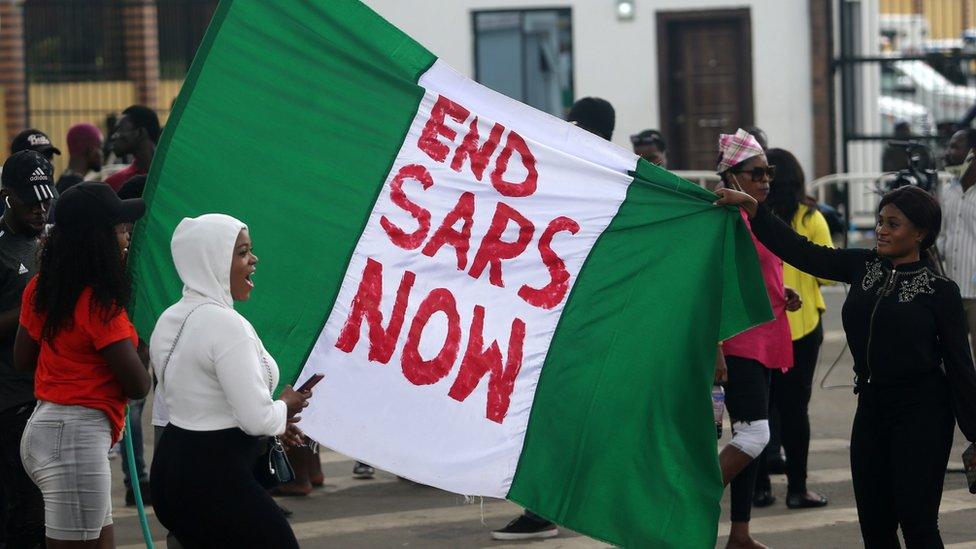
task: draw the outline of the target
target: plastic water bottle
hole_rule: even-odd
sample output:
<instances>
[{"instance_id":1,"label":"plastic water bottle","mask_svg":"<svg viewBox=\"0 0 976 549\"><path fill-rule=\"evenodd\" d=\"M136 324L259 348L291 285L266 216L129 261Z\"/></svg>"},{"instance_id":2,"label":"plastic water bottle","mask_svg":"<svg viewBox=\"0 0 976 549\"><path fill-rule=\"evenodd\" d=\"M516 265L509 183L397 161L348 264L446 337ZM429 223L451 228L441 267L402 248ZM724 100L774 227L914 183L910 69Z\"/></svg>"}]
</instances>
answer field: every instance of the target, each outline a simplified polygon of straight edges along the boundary
<instances>
[{"instance_id":1,"label":"plastic water bottle","mask_svg":"<svg viewBox=\"0 0 976 549\"><path fill-rule=\"evenodd\" d=\"M720 440L722 436L723 430L723 419L725 408L725 396L723 387L717 384L713 386L711 394L713 409L713 414L717 432L717 436Z\"/></svg>"}]
</instances>

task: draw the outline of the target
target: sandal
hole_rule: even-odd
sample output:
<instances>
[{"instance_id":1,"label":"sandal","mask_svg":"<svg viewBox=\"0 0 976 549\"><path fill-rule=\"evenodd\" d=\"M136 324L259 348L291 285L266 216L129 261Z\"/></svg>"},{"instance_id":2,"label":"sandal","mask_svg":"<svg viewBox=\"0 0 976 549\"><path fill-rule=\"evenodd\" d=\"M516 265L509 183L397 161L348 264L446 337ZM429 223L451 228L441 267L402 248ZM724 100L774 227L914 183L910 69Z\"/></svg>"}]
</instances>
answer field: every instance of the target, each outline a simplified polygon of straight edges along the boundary
<instances>
[{"instance_id":1,"label":"sandal","mask_svg":"<svg viewBox=\"0 0 976 549\"><path fill-rule=\"evenodd\" d=\"M815 498L808 498L806 494L801 494L787 495L786 504L789 509L793 509L816 508L826 506L828 503L828 499L824 496L810 491L809 494L815 495Z\"/></svg>"}]
</instances>

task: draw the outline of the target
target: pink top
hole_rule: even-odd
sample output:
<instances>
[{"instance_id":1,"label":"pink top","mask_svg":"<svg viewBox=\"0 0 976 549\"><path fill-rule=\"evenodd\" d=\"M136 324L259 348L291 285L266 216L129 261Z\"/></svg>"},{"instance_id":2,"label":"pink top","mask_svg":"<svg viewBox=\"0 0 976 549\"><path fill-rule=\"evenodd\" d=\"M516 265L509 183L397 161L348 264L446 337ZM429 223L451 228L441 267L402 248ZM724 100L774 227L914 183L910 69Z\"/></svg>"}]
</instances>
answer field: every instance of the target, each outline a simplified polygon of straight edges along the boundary
<instances>
[{"instance_id":1,"label":"pink top","mask_svg":"<svg viewBox=\"0 0 976 549\"><path fill-rule=\"evenodd\" d=\"M787 316L783 272L783 261L771 252L752 235L753 241L757 251L761 270L774 316L774 320L754 327L723 342L723 355L732 356L756 360L768 368L785 371L793 366L792 338ZM743 211L742 215L748 227L749 221Z\"/></svg>"}]
</instances>

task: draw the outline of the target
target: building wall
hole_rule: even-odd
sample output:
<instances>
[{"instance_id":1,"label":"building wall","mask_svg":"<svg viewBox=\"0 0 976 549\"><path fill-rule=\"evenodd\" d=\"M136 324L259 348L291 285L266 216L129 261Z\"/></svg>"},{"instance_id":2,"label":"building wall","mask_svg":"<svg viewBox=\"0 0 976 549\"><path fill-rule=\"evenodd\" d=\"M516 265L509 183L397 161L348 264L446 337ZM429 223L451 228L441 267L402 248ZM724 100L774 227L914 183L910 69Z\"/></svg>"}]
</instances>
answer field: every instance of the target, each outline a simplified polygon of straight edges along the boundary
<instances>
[{"instance_id":1,"label":"building wall","mask_svg":"<svg viewBox=\"0 0 976 549\"><path fill-rule=\"evenodd\" d=\"M616 143L629 147L628 136L641 130L660 127L659 98L659 79L668 77L657 72L656 14L661 11L682 11L749 7L751 11L755 123L767 131L772 145L786 148L795 153L808 173L813 173L813 143L811 55L808 2L801 0L742 0L735 2L708 0L635 0L636 14L632 21L618 21L613 0L538 0L530 3L523 0L364 0L367 4L458 70L470 76L474 74L472 10L572 7L575 97L600 96L612 102L617 111Z\"/></svg>"},{"instance_id":2,"label":"building wall","mask_svg":"<svg viewBox=\"0 0 976 549\"><path fill-rule=\"evenodd\" d=\"M0 144L8 144L15 134L23 129L27 122L27 110L24 75L25 69L25 57L23 47L23 7L21 3L0 0L0 90L2 94L3 125L0 129ZM0 147L1 152L7 147Z\"/></svg>"},{"instance_id":3,"label":"building wall","mask_svg":"<svg viewBox=\"0 0 976 549\"><path fill-rule=\"evenodd\" d=\"M137 102L138 91L135 81L121 81L46 83L29 83L33 126L45 131L62 151L63 155L54 157L55 172L60 173L67 165L67 147L65 141L66 132L72 125L83 122L95 124L106 133L105 116L111 113L119 114L123 109ZM168 107L178 94L183 80L160 80L156 89L159 105L168 109L159 111L160 122L164 125L169 113ZM75 107L65 110L66 105ZM9 139L2 142L9 143Z\"/></svg>"},{"instance_id":4,"label":"building wall","mask_svg":"<svg viewBox=\"0 0 976 549\"><path fill-rule=\"evenodd\" d=\"M905 15L918 14L924 15L929 27L928 37L932 39L959 39L963 30L976 27L976 0L880 0L880 13Z\"/></svg>"}]
</instances>

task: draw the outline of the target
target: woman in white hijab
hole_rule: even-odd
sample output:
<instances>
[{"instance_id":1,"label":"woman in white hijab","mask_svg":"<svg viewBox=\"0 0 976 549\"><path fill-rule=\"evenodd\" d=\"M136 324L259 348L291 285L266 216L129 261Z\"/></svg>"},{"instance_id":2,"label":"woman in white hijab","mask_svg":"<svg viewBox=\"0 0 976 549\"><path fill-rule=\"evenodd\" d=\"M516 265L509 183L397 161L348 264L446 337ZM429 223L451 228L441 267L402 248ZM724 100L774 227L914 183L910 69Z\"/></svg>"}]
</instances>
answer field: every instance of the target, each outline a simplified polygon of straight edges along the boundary
<instances>
[{"instance_id":1,"label":"woman in white hijab","mask_svg":"<svg viewBox=\"0 0 976 549\"><path fill-rule=\"evenodd\" d=\"M254 286L251 276L259 259L254 255L247 226L228 215L210 214L182 221L175 230L171 245L175 266L184 285L183 298L161 314L150 341L151 359L158 381L154 417L168 416L168 423L162 435L151 467L152 496L157 517L185 547L298 547L295 537L280 509L254 476L254 463L266 448L267 436L284 435L286 442L300 442L300 432L293 424L310 395L286 387L277 401L271 397L279 378L277 365L248 321L233 309L234 301L247 301Z\"/></svg>"}]
</instances>

